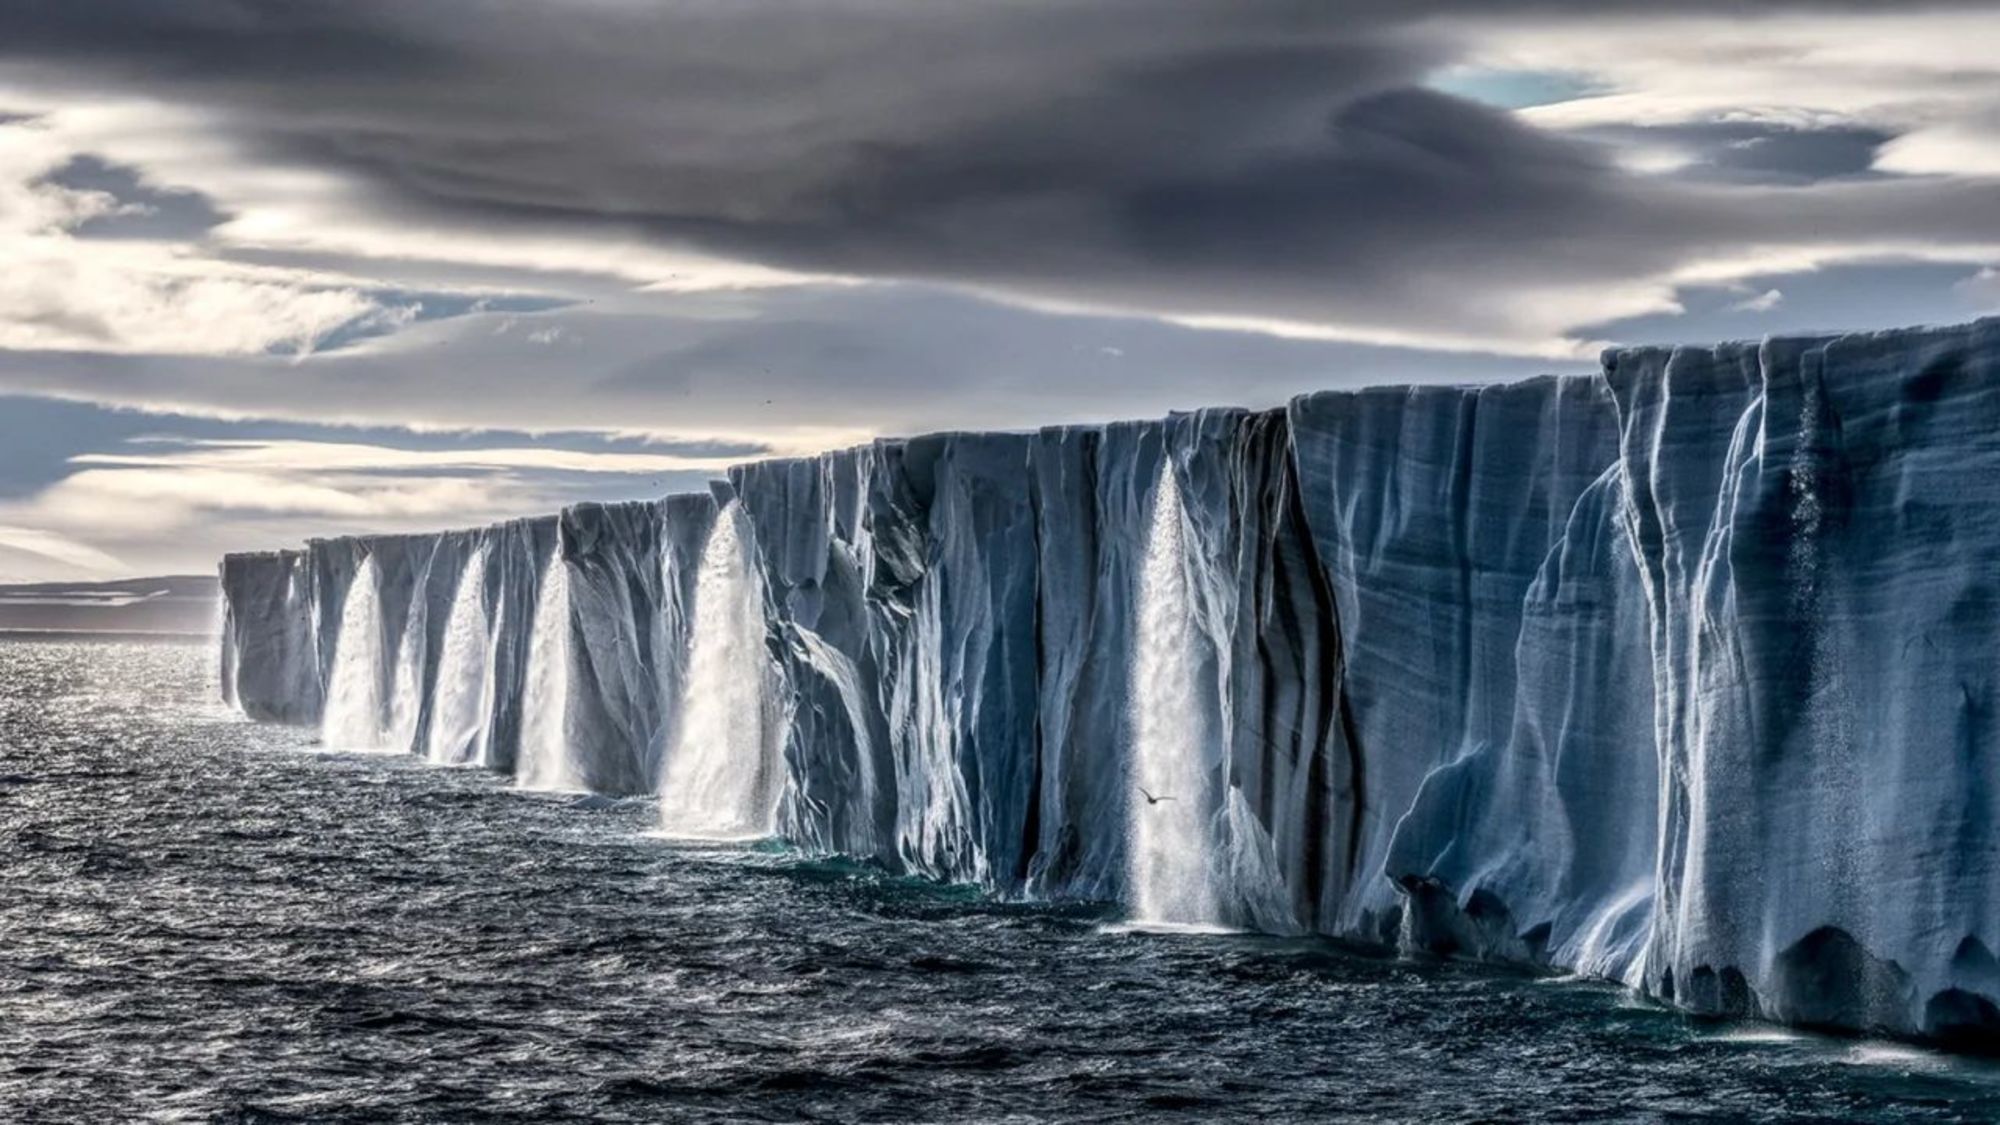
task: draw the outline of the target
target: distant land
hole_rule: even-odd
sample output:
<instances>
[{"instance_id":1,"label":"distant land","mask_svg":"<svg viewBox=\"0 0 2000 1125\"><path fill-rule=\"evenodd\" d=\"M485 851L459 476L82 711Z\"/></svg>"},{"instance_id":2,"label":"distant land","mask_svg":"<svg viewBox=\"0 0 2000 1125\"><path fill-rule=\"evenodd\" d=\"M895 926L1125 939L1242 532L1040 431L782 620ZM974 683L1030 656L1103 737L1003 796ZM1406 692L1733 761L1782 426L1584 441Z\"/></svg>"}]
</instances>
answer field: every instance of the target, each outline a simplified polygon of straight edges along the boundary
<instances>
[{"instance_id":1,"label":"distant land","mask_svg":"<svg viewBox=\"0 0 2000 1125\"><path fill-rule=\"evenodd\" d=\"M216 635L219 623L219 586L215 575L181 575L94 582L0 584L0 637L67 636L162 638L206 638Z\"/></svg>"}]
</instances>

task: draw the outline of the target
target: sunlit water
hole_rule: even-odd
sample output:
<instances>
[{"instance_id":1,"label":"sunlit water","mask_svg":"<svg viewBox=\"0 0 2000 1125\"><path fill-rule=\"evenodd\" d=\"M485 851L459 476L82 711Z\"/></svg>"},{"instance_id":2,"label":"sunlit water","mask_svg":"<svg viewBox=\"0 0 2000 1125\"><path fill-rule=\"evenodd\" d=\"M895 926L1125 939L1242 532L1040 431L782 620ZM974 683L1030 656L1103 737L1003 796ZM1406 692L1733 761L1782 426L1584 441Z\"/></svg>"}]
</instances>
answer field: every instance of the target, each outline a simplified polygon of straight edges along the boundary
<instances>
[{"instance_id":1,"label":"sunlit water","mask_svg":"<svg viewBox=\"0 0 2000 1125\"><path fill-rule=\"evenodd\" d=\"M1904 1047L1685 1020L1603 986L1361 958L1312 941L1105 931L1116 910L993 903L968 890L888 877L862 865L659 840L651 801L580 805L570 796L522 792L481 771L436 769L399 756L313 753L311 733L247 724L210 703L212 652L198 647L0 643L0 1121L957 1121L1990 1120L2000 1115L2000 1070Z\"/></svg>"}]
</instances>

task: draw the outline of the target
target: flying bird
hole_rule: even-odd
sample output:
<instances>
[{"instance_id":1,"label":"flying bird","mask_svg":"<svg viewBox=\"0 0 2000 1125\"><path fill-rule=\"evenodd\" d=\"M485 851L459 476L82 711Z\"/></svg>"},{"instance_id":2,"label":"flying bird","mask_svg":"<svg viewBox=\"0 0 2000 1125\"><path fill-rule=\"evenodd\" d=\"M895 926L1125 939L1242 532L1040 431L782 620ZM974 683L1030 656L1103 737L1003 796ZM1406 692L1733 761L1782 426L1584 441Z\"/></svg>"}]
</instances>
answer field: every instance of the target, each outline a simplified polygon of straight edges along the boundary
<instances>
[{"instance_id":1,"label":"flying bird","mask_svg":"<svg viewBox=\"0 0 2000 1125\"><path fill-rule=\"evenodd\" d=\"M1143 786L1138 789L1148 802L1149 806L1156 805L1164 801L1173 801L1177 798L1167 795L1156 796L1147 791Z\"/></svg>"}]
</instances>

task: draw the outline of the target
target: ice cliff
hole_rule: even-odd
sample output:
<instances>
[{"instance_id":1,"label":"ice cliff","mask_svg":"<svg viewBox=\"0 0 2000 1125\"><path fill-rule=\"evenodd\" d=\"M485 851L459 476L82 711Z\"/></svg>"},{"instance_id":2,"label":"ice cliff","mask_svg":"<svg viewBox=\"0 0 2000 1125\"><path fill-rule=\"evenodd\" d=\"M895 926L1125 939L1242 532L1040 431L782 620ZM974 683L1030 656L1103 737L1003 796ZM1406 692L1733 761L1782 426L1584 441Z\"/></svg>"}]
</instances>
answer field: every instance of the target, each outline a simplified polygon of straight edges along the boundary
<instances>
[{"instance_id":1,"label":"ice cliff","mask_svg":"<svg viewBox=\"0 0 2000 1125\"><path fill-rule=\"evenodd\" d=\"M1605 354L1601 374L1500 385L1311 393L1276 411L1209 410L1148 422L1000 434L941 434L735 468L710 494L569 509L557 517L436 535L317 540L301 550L225 558L224 693L253 718L320 725L327 742L510 771L524 786L660 794L668 821L771 828L795 844L1011 894L1121 900L1137 924L1323 933L1380 946L1534 964L1616 979L1690 1010L2000 1046L2000 363L2000 320L1965 327Z\"/></svg>"}]
</instances>

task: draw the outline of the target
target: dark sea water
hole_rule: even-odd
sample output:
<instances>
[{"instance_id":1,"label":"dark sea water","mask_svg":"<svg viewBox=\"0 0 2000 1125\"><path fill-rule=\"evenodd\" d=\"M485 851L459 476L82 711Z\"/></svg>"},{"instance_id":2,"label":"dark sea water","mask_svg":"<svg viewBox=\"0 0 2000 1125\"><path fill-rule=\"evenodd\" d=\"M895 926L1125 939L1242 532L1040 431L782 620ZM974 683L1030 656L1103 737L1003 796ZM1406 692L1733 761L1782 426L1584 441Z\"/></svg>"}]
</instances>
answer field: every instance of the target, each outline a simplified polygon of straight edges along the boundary
<instances>
[{"instance_id":1,"label":"dark sea water","mask_svg":"<svg viewBox=\"0 0 2000 1125\"><path fill-rule=\"evenodd\" d=\"M1743 1120L1982 1121L2000 1119L2000 1068L1912 1048L1686 1020L1606 986L1530 978L1464 966L1391 964L1306 941L1107 932L1114 910L989 902L970 890L894 878L860 865L763 850L693 849L652 838L653 806L516 794L490 774L426 768L401 758L317 755L306 733L248 724L212 702L211 653L202 647L0 642L0 1122L241 1121L1013 1121L1114 1120L1408 1121Z\"/></svg>"}]
</instances>

